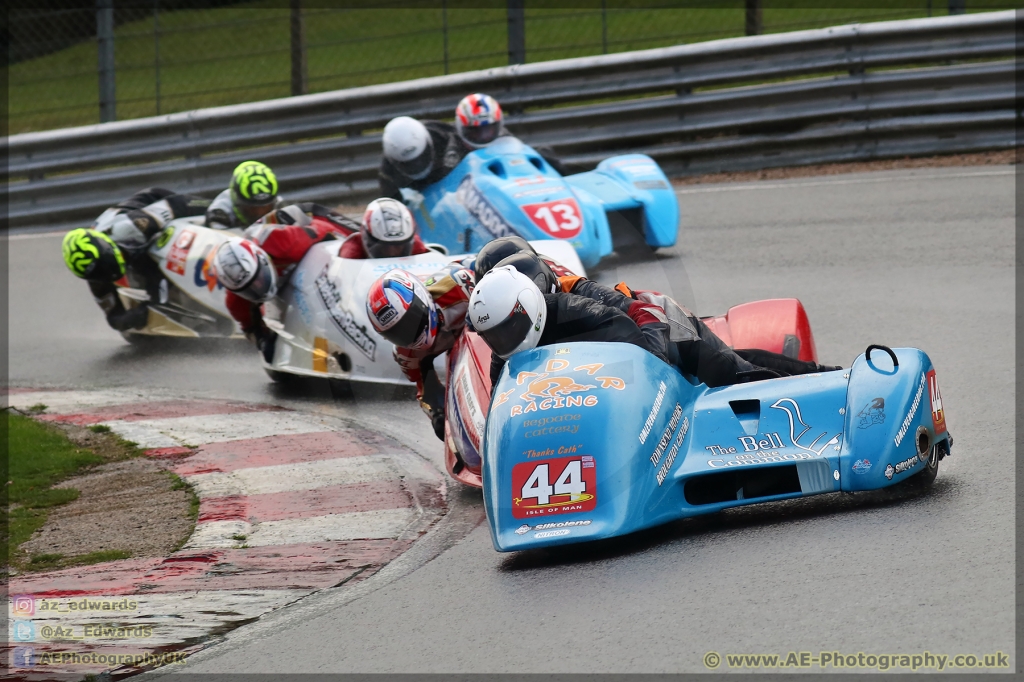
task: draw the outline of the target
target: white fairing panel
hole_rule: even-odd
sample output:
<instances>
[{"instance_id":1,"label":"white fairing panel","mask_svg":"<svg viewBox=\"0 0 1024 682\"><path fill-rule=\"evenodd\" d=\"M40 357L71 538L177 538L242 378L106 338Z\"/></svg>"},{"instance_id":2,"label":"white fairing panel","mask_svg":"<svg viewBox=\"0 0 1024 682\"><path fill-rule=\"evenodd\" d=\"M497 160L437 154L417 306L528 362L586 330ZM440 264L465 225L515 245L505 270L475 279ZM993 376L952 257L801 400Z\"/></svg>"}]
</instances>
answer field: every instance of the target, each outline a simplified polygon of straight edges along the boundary
<instances>
[{"instance_id":1,"label":"white fairing panel","mask_svg":"<svg viewBox=\"0 0 1024 682\"><path fill-rule=\"evenodd\" d=\"M273 304L267 306L266 322L278 335L273 362L267 369L291 374L404 385L409 383L392 357L394 346L374 331L365 312L365 303L370 286L383 274L395 268L405 269L423 280L464 255L445 255L437 252L395 259L346 259L337 257L342 241L330 241L313 246L300 263ZM586 273L570 242L558 240L539 240L530 242L538 252L551 257L578 274Z\"/></svg>"},{"instance_id":2,"label":"white fairing panel","mask_svg":"<svg viewBox=\"0 0 1024 682\"><path fill-rule=\"evenodd\" d=\"M240 235L234 231L210 229L190 221L203 219L199 217L173 220L167 225L174 230L169 238L160 240L150 248L150 255L156 260L167 279L183 293L205 307L223 316L230 318L225 302L225 291L210 268L210 257L215 248L232 237Z\"/></svg>"},{"instance_id":3,"label":"white fairing panel","mask_svg":"<svg viewBox=\"0 0 1024 682\"><path fill-rule=\"evenodd\" d=\"M457 257L433 253L394 259L345 259L336 257L342 242L333 241L315 245L303 259L279 297L278 307L284 309L283 319L278 322L268 319L268 325L279 333L272 370L296 374L392 384L409 384L392 356L394 346L374 332L365 311L365 303L370 286L383 274L399 267L423 279L438 271Z\"/></svg>"},{"instance_id":4,"label":"white fairing panel","mask_svg":"<svg viewBox=\"0 0 1024 682\"><path fill-rule=\"evenodd\" d=\"M538 253L553 259L579 276L586 276L585 268L580 260L576 251L568 240L532 240L528 242Z\"/></svg>"}]
</instances>

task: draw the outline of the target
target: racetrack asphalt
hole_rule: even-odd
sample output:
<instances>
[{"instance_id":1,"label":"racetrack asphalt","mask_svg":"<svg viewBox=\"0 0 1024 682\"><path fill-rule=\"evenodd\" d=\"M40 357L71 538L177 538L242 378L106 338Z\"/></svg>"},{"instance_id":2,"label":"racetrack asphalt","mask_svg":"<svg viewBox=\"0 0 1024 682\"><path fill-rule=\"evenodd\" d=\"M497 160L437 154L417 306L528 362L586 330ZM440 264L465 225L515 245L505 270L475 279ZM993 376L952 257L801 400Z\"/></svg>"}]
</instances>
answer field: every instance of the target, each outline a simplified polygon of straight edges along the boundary
<instances>
[{"instance_id":1,"label":"racetrack asphalt","mask_svg":"<svg viewBox=\"0 0 1024 682\"><path fill-rule=\"evenodd\" d=\"M798 296L808 310L821 362L848 365L870 342L926 349L937 368L949 427L956 445L926 494L836 494L729 511L598 544L504 555L495 552L480 517L481 495L472 491L459 494L468 534L449 533L434 560L392 574L357 593L320 594L237 630L175 672L702 672L704 654L798 652L984 654L1014 652L1014 570L1014 171L1012 166L922 169L755 183L690 186L679 189L682 218L679 244L651 258L611 261L591 274L605 283L624 279L635 287L668 290L701 315L723 313L728 306L760 298ZM357 390L354 398L333 399L324 385L306 384L287 390L270 384L243 343L162 344L152 349L135 349L106 327L85 286L63 269L58 236L24 235L10 241L10 378L13 385L87 387L131 386L318 409L386 430L441 465L441 449L415 403Z\"/></svg>"}]
</instances>

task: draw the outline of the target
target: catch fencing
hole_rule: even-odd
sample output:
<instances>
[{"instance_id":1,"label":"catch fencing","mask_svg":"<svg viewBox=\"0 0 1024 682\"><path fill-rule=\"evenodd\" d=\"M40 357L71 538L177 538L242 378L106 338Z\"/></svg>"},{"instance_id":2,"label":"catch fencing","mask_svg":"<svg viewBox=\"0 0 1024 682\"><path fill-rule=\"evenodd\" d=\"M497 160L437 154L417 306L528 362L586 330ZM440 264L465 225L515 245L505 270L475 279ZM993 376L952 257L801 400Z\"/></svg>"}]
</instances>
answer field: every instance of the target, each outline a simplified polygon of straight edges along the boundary
<instances>
[{"instance_id":1,"label":"catch fencing","mask_svg":"<svg viewBox=\"0 0 1024 682\"><path fill-rule=\"evenodd\" d=\"M381 128L395 115L450 119L458 99L475 90L495 95L504 107L510 130L531 145L549 147L571 167L583 171L610 155L637 151L654 157L669 174L690 174L804 164L1012 148L1015 144L1015 126L1021 115L1015 97L1015 11L843 26L513 66L62 130L9 137L9 219L11 227L64 227L88 221L106 207L144 186L161 185L180 191L211 195L226 186L232 167L248 157L263 160L276 169L286 198L334 203L361 200L375 195Z\"/></svg>"}]
</instances>

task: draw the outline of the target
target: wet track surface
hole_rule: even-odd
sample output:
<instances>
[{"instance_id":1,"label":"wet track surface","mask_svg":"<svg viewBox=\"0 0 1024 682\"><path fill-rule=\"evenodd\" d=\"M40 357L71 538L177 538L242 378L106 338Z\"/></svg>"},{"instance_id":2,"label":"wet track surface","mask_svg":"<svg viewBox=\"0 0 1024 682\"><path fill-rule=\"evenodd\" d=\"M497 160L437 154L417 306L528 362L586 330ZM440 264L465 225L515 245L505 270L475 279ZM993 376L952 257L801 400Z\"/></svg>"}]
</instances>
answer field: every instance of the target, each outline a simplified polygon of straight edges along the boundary
<instances>
[{"instance_id":1,"label":"wet track surface","mask_svg":"<svg viewBox=\"0 0 1024 682\"><path fill-rule=\"evenodd\" d=\"M1011 166L900 171L737 185L690 186L679 191L683 219L678 246L651 257L614 260L592 274L596 279L670 291L700 314L722 313L733 304L761 298L798 296L808 310L821 362L847 365L870 343L924 348L937 368L954 447L930 492L826 496L735 510L593 545L501 555L490 546L476 491L456 493L462 524L437 558L357 598L313 597L232 634L227 641L198 655L182 672L701 672L705 652L785 654L790 651L986 653L1014 651L1014 176ZM133 348L107 328L86 287L63 269L58 236L32 235L11 240L10 375L13 385L92 387L145 385L177 394L271 401L344 415L392 433L440 461L441 449L414 401L356 390L355 397L333 399L327 385L309 382L288 390L271 384L243 343L156 344L151 348Z\"/></svg>"}]
</instances>

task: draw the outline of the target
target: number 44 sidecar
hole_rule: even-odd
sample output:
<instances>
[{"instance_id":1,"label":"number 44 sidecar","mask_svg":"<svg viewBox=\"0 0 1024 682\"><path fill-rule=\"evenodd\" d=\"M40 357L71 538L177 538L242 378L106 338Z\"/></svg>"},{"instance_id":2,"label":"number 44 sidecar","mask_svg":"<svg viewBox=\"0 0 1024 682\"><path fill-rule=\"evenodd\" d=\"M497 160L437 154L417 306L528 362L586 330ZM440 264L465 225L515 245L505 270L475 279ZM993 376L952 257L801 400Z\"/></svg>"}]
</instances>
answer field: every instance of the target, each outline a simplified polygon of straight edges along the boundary
<instances>
[{"instance_id":1,"label":"number 44 sidecar","mask_svg":"<svg viewBox=\"0 0 1024 682\"><path fill-rule=\"evenodd\" d=\"M639 348L626 344L573 343L543 347L511 357L495 389L487 420L482 459L485 506L495 549L509 551L615 537L674 520L737 506L838 491L865 491L913 480L929 485L936 475L939 461L950 454L952 440L947 428L935 371L928 356L918 349L871 346L848 369L805 376L770 379L710 390Z\"/></svg>"}]
</instances>

